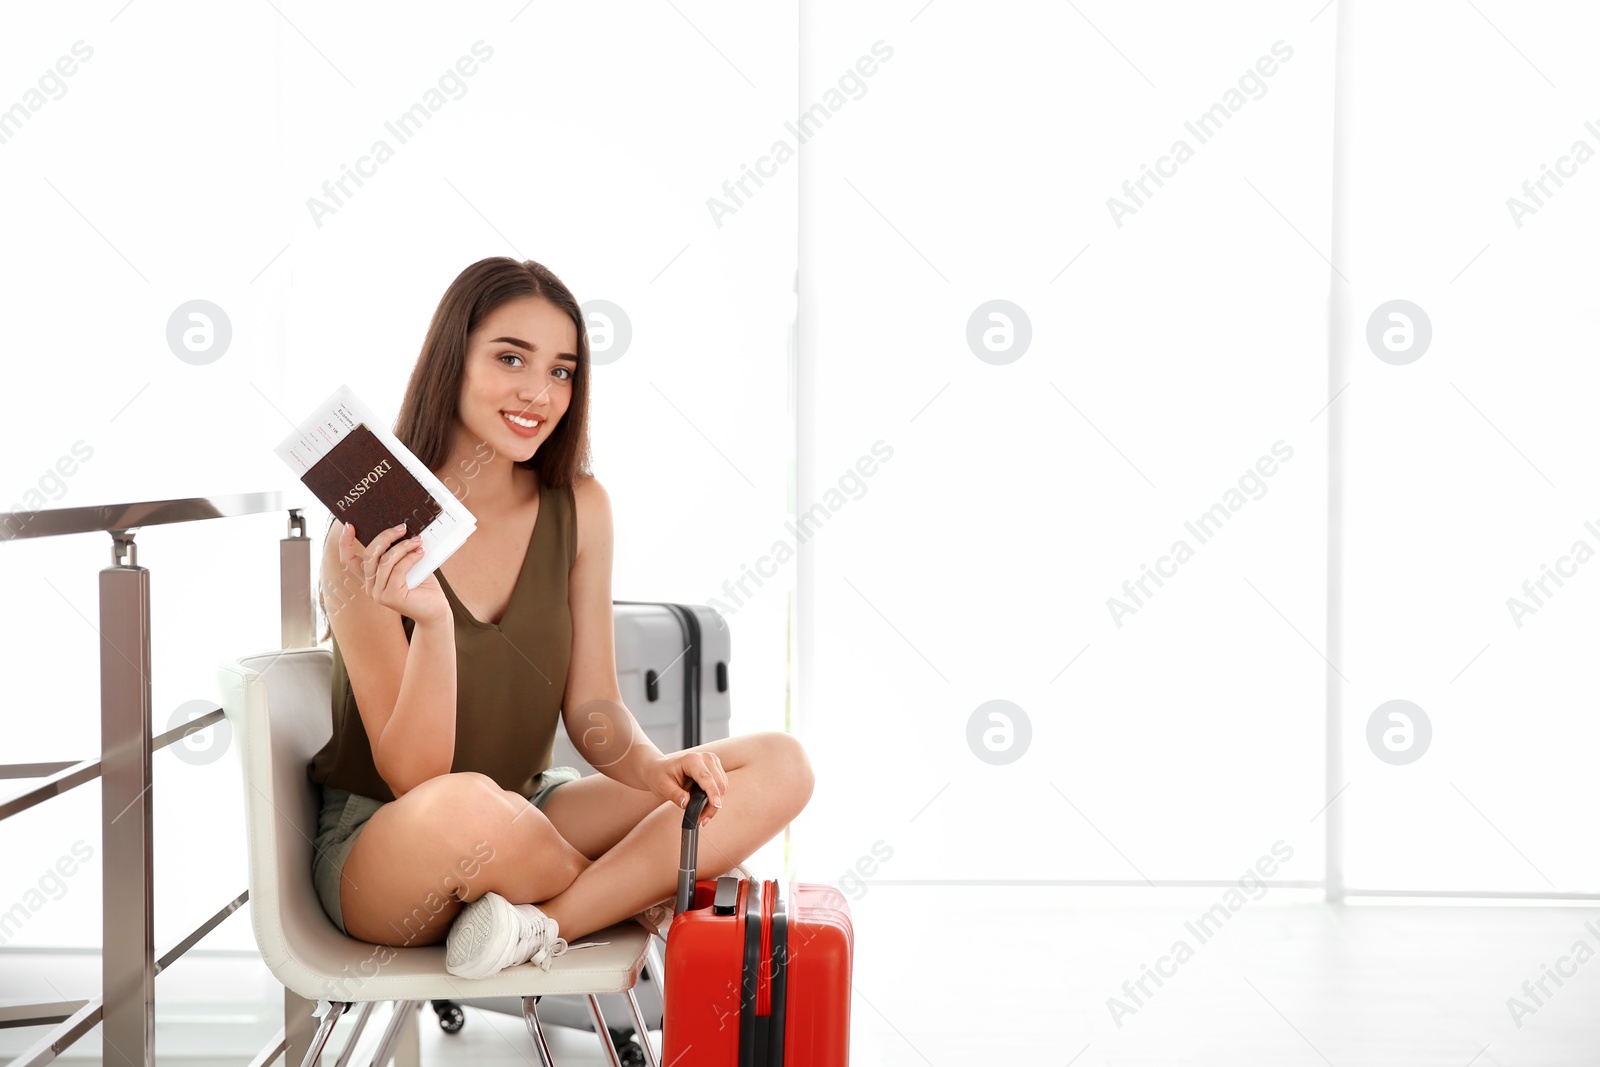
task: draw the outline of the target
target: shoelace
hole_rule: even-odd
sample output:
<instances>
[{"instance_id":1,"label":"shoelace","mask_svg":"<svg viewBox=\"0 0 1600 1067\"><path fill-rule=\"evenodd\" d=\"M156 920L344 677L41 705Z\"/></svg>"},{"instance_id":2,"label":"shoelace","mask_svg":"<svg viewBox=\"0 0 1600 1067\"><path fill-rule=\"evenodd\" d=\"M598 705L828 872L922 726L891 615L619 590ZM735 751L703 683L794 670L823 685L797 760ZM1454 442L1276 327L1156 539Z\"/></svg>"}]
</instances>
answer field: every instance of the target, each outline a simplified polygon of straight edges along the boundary
<instances>
[{"instance_id":1,"label":"shoelace","mask_svg":"<svg viewBox=\"0 0 1600 1067\"><path fill-rule=\"evenodd\" d=\"M568 942L563 938L558 937L546 950L533 958L532 962L546 970L550 970L550 965L554 958L563 955L568 949Z\"/></svg>"},{"instance_id":2,"label":"shoelace","mask_svg":"<svg viewBox=\"0 0 1600 1067\"><path fill-rule=\"evenodd\" d=\"M568 950L568 942L563 938L558 937L549 945L536 949L544 940L547 918L540 913L532 914L518 906L523 922L509 965L513 965L523 962L530 962L548 971L554 958L562 955Z\"/></svg>"}]
</instances>

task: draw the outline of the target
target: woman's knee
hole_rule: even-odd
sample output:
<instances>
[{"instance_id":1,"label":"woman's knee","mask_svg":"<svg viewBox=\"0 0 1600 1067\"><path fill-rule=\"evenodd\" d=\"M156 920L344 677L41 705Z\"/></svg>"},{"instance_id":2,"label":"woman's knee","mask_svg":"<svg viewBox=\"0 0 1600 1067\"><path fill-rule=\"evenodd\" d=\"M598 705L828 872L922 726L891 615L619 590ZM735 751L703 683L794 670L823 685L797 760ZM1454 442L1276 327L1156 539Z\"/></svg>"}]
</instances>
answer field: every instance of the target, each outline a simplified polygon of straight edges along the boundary
<instances>
[{"instance_id":1,"label":"woman's knee","mask_svg":"<svg viewBox=\"0 0 1600 1067\"><path fill-rule=\"evenodd\" d=\"M445 815L452 798L482 792L474 784L438 778L424 782L395 801L381 806L362 830L346 860L340 891L345 927L351 936L375 943L393 945L431 944L442 936L469 888L481 878L480 869L494 854L494 843L478 823Z\"/></svg>"},{"instance_id":2,"label":"woman's knee","mask_svg":"<svg viewBox=\"0 0 1600 1067\"><path fill-rule=\"evenodd\" d=\"M402 799L413 801L407 828L425 841L467 847L488 869L495 869L494 858L522 855L530 848L551 850L559 848L560 837L543 813L519 794L501 788L492 778L477 772L453 772L420 784ZM463 886L465 900L475 899L477 885Z\"/></svg>"},{"instance_id":3,"label":"woman's knee","mask_svg":"<svg viewBox=\"0 0 1600 1067\"><path fill-rule=\"evenodd\" d=\"M519 812L495 781L485 774L467 771L441 775L420 784L407 794L408 799L414 797L415 819L427 827L428 831L442 837L454 836L451 831L464 825L489 827L516 817Z\"/></svg>"},{"instance_id":4,"label":"woman's knee","mask_svg":"<svg viewBox=\"0 0 1600 1067\"><path fill-rule=\"evenodd\" d=\"M808 803L814 788L814 775L808 755L802 743L794 735L779 731L773 731L762 735L771 770L795 806L797 812Z\"/></svg>"},{"instance_id":5,"label":"woman's knee","mask_svg":"<svg viewBox=\"0 0 1600 1067\"><path fill-rule=\"evenodd\" d=\"M442 797L438 818L444 821L439 833L459 835L464 825L472 841L486 841L488 854L483 863L484 874L470 887L469 901L488 888L503 893L510 888L521 892L530 866L539 869L539 885L557 885L552 894L574 881L589 861L563 838L541 809L517 792L504 789L487 776L474 775L457 785L454 796Z\"/></svg>"}]
</instances>

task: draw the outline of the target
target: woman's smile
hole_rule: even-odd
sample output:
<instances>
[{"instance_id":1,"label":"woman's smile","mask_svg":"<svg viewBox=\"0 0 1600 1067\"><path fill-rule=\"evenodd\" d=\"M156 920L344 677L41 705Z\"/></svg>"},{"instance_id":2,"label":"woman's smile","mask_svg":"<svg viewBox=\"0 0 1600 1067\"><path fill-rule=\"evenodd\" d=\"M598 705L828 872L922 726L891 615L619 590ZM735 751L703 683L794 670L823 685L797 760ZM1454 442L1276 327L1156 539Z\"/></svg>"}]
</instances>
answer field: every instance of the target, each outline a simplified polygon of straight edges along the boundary
<instances>
[{"instance_id":1,"label":"woman's smile","mask_svg":"<svg viewBox=\"0 0 1600 1067\"><path fill-rule=\"evenodd\" d=\"M537 436L544 424L544 417L537 415L523 416L507 411L501 411L502 418L513 431L522 437L529 438Z\"/></svg>"}]
</instances>

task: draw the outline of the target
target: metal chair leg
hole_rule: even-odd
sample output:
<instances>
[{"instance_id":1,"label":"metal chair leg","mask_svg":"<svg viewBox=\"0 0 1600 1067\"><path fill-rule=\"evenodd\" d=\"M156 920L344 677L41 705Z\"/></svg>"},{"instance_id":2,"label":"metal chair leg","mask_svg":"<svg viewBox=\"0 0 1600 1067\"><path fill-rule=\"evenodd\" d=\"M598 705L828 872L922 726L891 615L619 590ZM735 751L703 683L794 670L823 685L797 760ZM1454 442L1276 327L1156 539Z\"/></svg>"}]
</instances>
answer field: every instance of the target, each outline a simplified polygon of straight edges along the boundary
<instances>
[{"instance_id":1,"label":"metal chair leg","mask_svg":"<svg viewBox=\"0 0 1600 1067\"><path fill-rule=\"evenodd\" d=\"M649 1031L645 1020L633 989L629 988L626 992L632 1011L639 1040L644 1048L650 1067L660 1067L656 1051L650 1040Z\"/></svg>"},{"instance_id":2,"label":"metal chair leg","mask_svg":"<svg viewBox=\"0 0 1600 1067\"><path fill-rule=\"evenodd\" d=\"M376 1005L376 1001L368 1001L363 1003L354 1023L354 1027L347 1040L334 1067L345 1067L352 1056L366 1024Z\"/></svg>"},{"instance_id":3,"label":"metal chair leg","mask_svg":"<svg viewBox=\"0 0 1600 1067\"><path fill-rule=\"evenodd\" d=\"M597 1031L611 1067L622 1067L618 1053L613 1043L605 1022L602 1010L596 995L590 993L587 998Z\"/></svg>"},{"instance_id":4,"label":"metal chair leg","mask_svg":"<svg viewBox=\"0 0 1600 1067\"><path fill-rule=\"evenodd\" d=\"M646 956L651 972L654 976L658 986L664 993L665 987L665 975L663 955L665 940L651 937L647 946Z\"/></svg>"},{"instance_id":5,"label":"metal chair leg","mask_svg":"<svg viewBox=\"0 0 1600 1067\"><path fill-rule=\"evenodd\" d=\"M369 1067L384 1067L393 1055L395 1045L408 1017L419 1005L421 1001L403 1000L395 1002L394 1012L385 1029L371 1061Z\"/></svg>"},{"instance_id":6,"label":"metal chair leg","mask_svg":"<svg viewBox=\"0 0 1600 1067\"><path fill-rule=\"evenodd\" d=\"M550 1053L537 1014L536 1006L537 996L523 996L524 1019L537 1052L540 1058L541 1067L554 1067Z\"/></svg>"},{"instance_id":7,"label":"metal chair leg","mask_svg":"<svg viewBox=\"0 0 1600 1067\"><path fill-rule=\"evenodd\" d=\"M312 1067L317 1063L322 1050L330 1036L337 1021L349 1005L345 1002L333 1001L328 1012L323 1018L302 1062L301 1067Z\"/></svg>"}]
</instances>

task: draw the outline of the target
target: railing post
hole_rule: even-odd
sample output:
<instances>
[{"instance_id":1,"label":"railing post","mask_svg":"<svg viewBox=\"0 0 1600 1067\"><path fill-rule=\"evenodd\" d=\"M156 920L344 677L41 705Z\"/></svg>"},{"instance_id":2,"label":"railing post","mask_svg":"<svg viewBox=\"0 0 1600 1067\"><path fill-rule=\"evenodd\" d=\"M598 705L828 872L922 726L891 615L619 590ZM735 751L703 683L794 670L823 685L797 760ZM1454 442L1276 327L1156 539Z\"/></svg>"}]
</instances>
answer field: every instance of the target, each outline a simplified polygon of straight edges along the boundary
<instances>
[{"instance_id":1,"label":"railing post","mask_svg":"<svg viewBox=\"0 0 1600 1067\"><path fill-rule=\"evenodd\" d=\"M154 980L152 802L152 709L149 570L138 566L131 531L113 530L112 566L99 571L101 716L103 913L102 994L104 999L102 1063L107 1067L151 1067L154 1062Z\"/></svg>"},{"instance_id":2,"label":"railing post","mask_svg":"<svg viewBox=\"0 0 1600 1067\"><path fill-rule=\"evenodd\" d=\"M286 649L313 646L316 640L310 590L310 546L301 509L289 509L288 536L280 539L280 610L282 647ZM287 1044L284 1062L287 1067L297 1067L305 1057L317 1027L312 1013L316 1004L284 988L284 1021Z\"/></svg>"},{"instance_id":3,"label":"railing post","mask_svg":"<svg viewBox=\"0 0 1600 1067\"><path fill-rule=\"evenodd\" d=\"M310 544L301 509L290 509L288 535L280 540L280 608L282 648L309 647L317 644L311 599Z\"/></svg>"}]
</instances>

